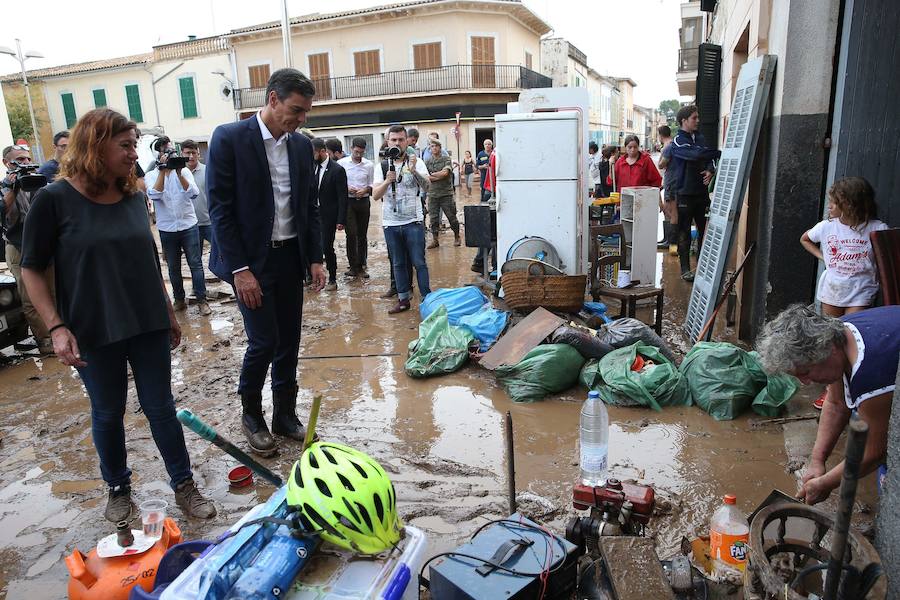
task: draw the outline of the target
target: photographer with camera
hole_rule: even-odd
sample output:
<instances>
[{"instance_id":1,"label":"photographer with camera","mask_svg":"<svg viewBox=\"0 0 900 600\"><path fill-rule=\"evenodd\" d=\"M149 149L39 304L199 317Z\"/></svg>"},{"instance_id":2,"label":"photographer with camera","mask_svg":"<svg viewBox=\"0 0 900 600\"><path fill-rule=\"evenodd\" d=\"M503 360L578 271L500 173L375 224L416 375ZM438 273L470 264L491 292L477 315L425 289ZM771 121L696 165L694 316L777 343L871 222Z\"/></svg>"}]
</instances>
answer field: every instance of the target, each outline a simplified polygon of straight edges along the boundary
<instances>
[{"instance_id":1,"label":"photographer with camera","mask_svg":"<svg viewBox=\"0 0 900 600\"><path fill-rule=\"evenodd\" d=\"M392 263L392 268L398 294L398 304L389 310L389 314L396 314L410 309L411 285L408 269L408 261L415 267L418 286L422 299L430 292L429 276L425 256L425 232L420 195L429 187L429 175L422 161L407 152L407 131L402 125L394 125L389 128L385 157L379 169L375 169L373 189L374 200L383 199L383 227Z\"/></svg>"},{"instance_id":2,"label":"photographer with camera","mask_svg":"<svg viewBox=\"0 0 900 600\"><path fill-rule=\"evenodd\" d=\"M180 156L168 137L163 136L154 142L153 149L158 153L157 168L145 174L148 195L155 205L156 213L156 223L168 269L169 279L173 289L175 312L187 309L181 269L181 257L183 251L191 272L193 291L198 301L200 314L206 316L212 313L206 298L205 277L202 262L202 249L197 217L193 202L200 193L192 174L186 166L188 161L186 157Z\"/></svg>"},{"instance_id":3,"label":"photographer with camera","mask_svg":"<svg viewBox=\"0 0 900 600\"><path fill-rule=\"evenodd\" d=\"M35 193L47 183L47 178L37 173L38 165L32 162L30 150L27 146L15 145L4 148L2 160L7 170L6 176L0 182L0 193L3 199L2 223L6 257L6 261L16 281L25 316L39 349L42 354L53 354L53 347L49 331L32 303L21 275L21 264L24 220L29 210ZM53 266L51 264L44 275L51 297L55 298L55 291Z\"/></svg>"}]
</instances>

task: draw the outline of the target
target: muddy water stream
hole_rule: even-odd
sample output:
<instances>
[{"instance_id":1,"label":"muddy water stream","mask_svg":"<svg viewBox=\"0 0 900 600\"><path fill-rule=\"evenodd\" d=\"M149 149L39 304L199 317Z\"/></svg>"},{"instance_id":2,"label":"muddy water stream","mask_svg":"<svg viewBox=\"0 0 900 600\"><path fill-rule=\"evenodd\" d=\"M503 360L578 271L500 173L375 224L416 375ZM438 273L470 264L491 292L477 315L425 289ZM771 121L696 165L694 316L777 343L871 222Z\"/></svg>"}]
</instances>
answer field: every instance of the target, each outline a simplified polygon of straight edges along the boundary
<instances>
[{"instance_id":1,"label":"muddy water stream","mask_svg":"<svg viewBox=\"0 0 900 600\"><path fill-rule=\"evenodd\" d=\"M571 510L571 487L578 475L578 416L584 393L579 388L534 404L513 404L489 372L471 364L453 375L413 381L402 372L407 345L417 335L418 311L388 316L390 302L376 297L389 286L386 253L378 219L373 213L369 260L371 279L365 282L339 279L339 291L306 295L301 351L299 411L304 422L314 394L324 395L318 430L321 437L360 448L382 462L396 484L401 517L429 533L432 552L454 548L485 520L506 515L503 416L509 410L514 418L518 488L524 509L562 532ZM0 598L64 598L68 575L62 559L76 546L85 551L114 529L104 519L105 491L91 439L88 401L78 375L53 359L41 360L26 356L0 368L0 429ZM610 465L613 476L655 486L665 508L649 527L662 557L675 553L681 536L702 527L724 493L737 493L740 505L748 512L775 487L793 492L796 478L785 471L784 435L780 426L750 428L747 416L731 422L717 422L694 407L655 411L611 408ZM202 319L194 306L180 316L184 343L173 355L173 390L179 407L189 408L234 442L243 443L239 428L240 404L235 391L246 340L237 306L227 300L212 302L213 316ZM197 484L216 501L220 515L211 522L187 521L174 504L163 466L132 389L125 419L135 501L162 496L188 538L212 537L273 491L263 482L239 492L229 489L225 474L237 463L219 450L186 431ZM454 247L448 230L439 249L427 251L432 288L459 286L474 281L468 267L475 250ZM677 350L686 348L676 326L684 316L688 287L677 276L677 259L660 256L660 273L667 290L665 332ZM285 475L296 458L297 446L283 441L279 455L264 462ZM339 234L339 270L345 269L344 236ZM328 358L337 355L383 355L364 358ZM266 413L271 416L271 395L265 392ZM871 485L863 493L873 505Z\"/></svg>"}]
</instances>

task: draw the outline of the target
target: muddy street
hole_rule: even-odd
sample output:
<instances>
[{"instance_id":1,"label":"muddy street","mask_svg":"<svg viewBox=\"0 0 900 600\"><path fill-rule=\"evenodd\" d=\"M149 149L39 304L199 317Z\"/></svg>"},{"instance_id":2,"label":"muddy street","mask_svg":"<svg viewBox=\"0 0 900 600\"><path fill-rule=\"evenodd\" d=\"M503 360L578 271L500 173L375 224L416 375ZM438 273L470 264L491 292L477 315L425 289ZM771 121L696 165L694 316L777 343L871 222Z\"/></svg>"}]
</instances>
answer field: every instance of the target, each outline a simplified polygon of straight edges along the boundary
<instances>
[{"instance_id":1,"label":"muddy street","mask_svg":"<svg viewBox=\"0 0 900 600\"><path fill-rule=\"evenodd\" d=\"M305 423L314 394L324 396L317 431L321 437L359 448L380 461L395 482L402 519L425 530L430 538L429 554L455 547L485 521L506 515L504 416L510 410L514 421L518 491L523 510L562 532L571 513L571 489L578 476L578 421L584 391L578 388L533 404L513 404L489 372L473 364L447 376L415 381L402 371L408 344L417 337L418 310L388 316L390 301L377 298L388 286L388 263L376 205L370 230L369 281L340 279L338 291L306 294L300 359L298 412ZM8 363L0 367L0 596L11 598L64 598L68 574L62 559L76 546L85 551L115 529L102 517L106 494L91 439L88 399L77 373L54 360L14 354L7 348ZM611 475L656 487L660 510L649 526L662 558L676 553L681 536L703 528L724 493L736 493L740 507L749 512L775 487L793 493L796 484L784 428L779 424L753 426L756 415L719 423L697 408L627 409L612 407L610 447ZM191 307L179 316L184 333L182 345L173 354L173 388L178 407L191 410L243 448L237 381L246 341L238 309L224 284L210 284L224 297L211 303L213 314L207 319ZM226 475L236 462L191 432L185 433L198 485L215 501L220 513L211 522L187 521L175 505L162 462L132 388L125 422L135 501L161 496L188 539L213 537L273 491L264 481L239 491L229 488ZM432 289L460 286L475 280L468 268L475 250L452 245L452 232L446 231L439 249L427 251ZM677 275L677 259L659 253L660 274L667 293L664 335L681 355L687 348L680 332L689 288ZM281 440L279 455L262 461L284 476L297 456L298 445ZM791 403L791 413L809 413L809 400L819 389L801 392ZM875 506L874 483L865 480L858 502ZM338 269L346 267L344 236L338 234ZM271 415L270 391L263 399L267 415Z\"/></svg>"}]
</instances>

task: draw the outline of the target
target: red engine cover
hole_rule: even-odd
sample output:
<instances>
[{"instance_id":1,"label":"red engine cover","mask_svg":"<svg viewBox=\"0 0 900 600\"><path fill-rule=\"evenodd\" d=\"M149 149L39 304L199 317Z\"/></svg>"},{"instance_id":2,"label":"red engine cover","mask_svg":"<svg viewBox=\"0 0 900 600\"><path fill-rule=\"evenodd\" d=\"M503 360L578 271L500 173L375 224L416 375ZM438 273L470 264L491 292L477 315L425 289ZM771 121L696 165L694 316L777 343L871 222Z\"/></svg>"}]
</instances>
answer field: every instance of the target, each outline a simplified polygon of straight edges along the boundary
<instances>
[{"instance_id":1,"label":"red engine cover","mask_svg":"<svg viewBox=\"0 0 900 600\"><path fill-rule=\"evenodd\" d=\"M655 492L652 487L629 483L620 483L622 490L612 489L608 486L592 487L580 484L575 485L573 489L573 507L579 510L585 510L606 503L610 503L620 506L627 500L634 506L634 514L649 517L652 513L655 500Z\"/></svg>"}]
</instances>

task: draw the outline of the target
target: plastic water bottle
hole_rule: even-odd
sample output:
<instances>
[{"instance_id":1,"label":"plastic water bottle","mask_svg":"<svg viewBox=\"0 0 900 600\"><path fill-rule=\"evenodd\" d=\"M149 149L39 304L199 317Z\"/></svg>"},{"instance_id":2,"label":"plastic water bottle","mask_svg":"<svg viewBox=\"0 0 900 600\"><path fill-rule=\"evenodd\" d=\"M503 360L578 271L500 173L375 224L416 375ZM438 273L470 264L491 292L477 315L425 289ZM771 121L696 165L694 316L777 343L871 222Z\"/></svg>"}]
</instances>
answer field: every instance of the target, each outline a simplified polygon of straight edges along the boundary
<instances>
[{"instance_id":1,"label":"plastic water bottle","mask_svg":"<svg viewBox=\"0 0 900 600\"><path fill-rule=\"evenodd\" d=\"M607 467L609 426L609 421L606 407L597 391L590 391L587 398L582 407L580 421L580 455L581 477L582 484L593 487L605 485L608 475Z\"/></svg>"},{"instance_id":2,"label":"plastic water bottle","mask_svg":"<svg viewBox=\"0 0 900 600\"><path fill-rule=\"evenodd\" d=\"M713 514L710 523L710 553L716 574L722 576L744 571L749 552L749 526L746 515L736 506L736 497L731 494L724 496L723 503Z\"/></svg>"}]
</instances>

